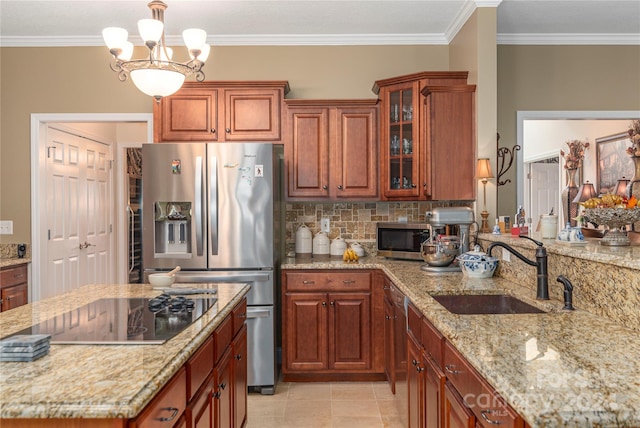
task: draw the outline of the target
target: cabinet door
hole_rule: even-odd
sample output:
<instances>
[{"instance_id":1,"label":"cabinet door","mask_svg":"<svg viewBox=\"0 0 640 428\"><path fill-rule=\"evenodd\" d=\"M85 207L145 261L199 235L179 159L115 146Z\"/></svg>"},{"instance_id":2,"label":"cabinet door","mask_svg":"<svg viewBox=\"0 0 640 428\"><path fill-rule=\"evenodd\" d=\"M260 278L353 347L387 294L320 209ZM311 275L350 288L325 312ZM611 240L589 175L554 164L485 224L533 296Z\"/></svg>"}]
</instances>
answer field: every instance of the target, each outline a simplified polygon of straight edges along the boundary
<instances>
[{"instance_id":1,"label":"cabinet door","mask_svg":"<svg viewBox=\"0 0 640 428\"><path fill-rule=\"evenodd\" d=\"M418 428L423 427L423 419L424 413L422 396L423 394L423 378L422 374L424 370L422 366L422 351L420 346L411 335L409 335L408 342L407 380L408 394L408 428Z\"/></svg>"},{"instance_id":2,"label":"cabinet door","mask_svg":"<svg viewBox=\"0 0 640 428\"><path fill-rule=\"evenodd\" d=\"M451 384L447 382L444 389L444 395L443 428L474 428L476 422L475 417L469 408L466 407L462 398Z\"/></svg>"},{"instance_id":3,"label":"cabinet door","mask_svg":"<svg viewBox=\"0 0 640 428\"><path fill-rule=\"evenodd\" d=\"M423 426L427 428L437 428L441 427L442 410L444 387L446 378L444 374L433 360L423 353L424 381L423 410L424 408L424 422Z\"/></svg>"},{"instance_id":4,"label":"cabinet door","mask_svg":"<svg viewBox=\"0 0 640 428\"><path fill-rule=\"evenodd\" d=\"M225 117L224 140L229 141L276 141L281 139L280 120L281 106L281 91L276 89L261 89L225 89Z\"/></svg>"},{"instance_id":5,"label":"cabinet door","mask_svg":"<svg viewBox=\"0 0 640 428\"><path fill-rule=\"evenodd\" d=\"M395 394L395 357L394 334L394 325L395 319L393 306L389 300L385 297L384 302L384 371L391 388L391 392Z\"/></svg>"},{"instance_id":6,"label":"cabinet door","mask_svg":"<svg viewBox=\"0 0 640 428\"><path fill-rule=\"evenodd\" d=\"M419 166L420 146L419 111L418 99L419 91L418 82L389 86L381 91L382 104L381 163L381 190L383 199L391 199L414 200L418 199L421 193L419 188L420 184Z\"/></svg>"},{"instance_id":7,"label":"cabinet door","mask_svg":"<svg viewBox=\"0 0 640 428\"><path fill-rule=\"evenodd\" d=\"M234 406L234 427L239 428L243 427L247 418L247 390L248 386L247 377L247 328L244 324L232 343L233 384Z\"/></svg>"},{"instance_id":8,"label":"cabinet door","mask_svg":"<svg viewBox=\"0 0 640 428\"><path fill-rule=\"evenodd\" d=\"M229 349L219 361L214 370L214 389L213 393L214 403L214 428L227 428L232 427L233 410L232 383L232 374L231 353Z\"/></svg>"},{"instance_id":9,"label":"cabinet door","mask_svg":"<svg viewBox=\"0 0 640 428\"><path fill-rule=\"evenodd\" d=\"M286 318L282 321L286 326L284 341L286 357L286 368L290 370L306 371L315 370L326 370L328 366L328 359L327 352L329 343L327 333L327 295L323 293L286 293L285 298L285 304Z\"/></svg>"},{"instance_id":10,"label":"cabinet door","mask_svg":"<svg viewBox=\"0 0 640 428\"><path fill-rule=\"evenodd\" d=\"M160 103L154 105L154 141L217 141L219 132L217 128L218 114L217 105L219 92L215 89L204 89L183 87L176 94L163 98Z\"/></svg>"},{"instance_id":11,"label":"cabinet door","mask_svg":"<svg viewBox=\"0 0 640 428\"><path fill-rule=\"evenodd\" d=\"M324 198L329 197L329 118L328 109L289 108L287 115L286 157L287 167L287 196L291 198L301 197Z\"/></svg>"},{"instance_id":12,"label":"cabinet door","mask_svg":"<svg viewBox=\"0 0 640 428\"><path fill-rule=\"evenodd\" d=\"M368 370L371 366L371 298L370 293L333 293L328 295L330 303L329 320L329 367L336 370Z\"/></svg>"},{"instance_id":13,"label":"cabinet door","mask_svg":"<svg viewBox=\"0 0 640 428\"><path fill-rule=\"evenodd\" d=\"M191 416L191 427L196 428L213 428L213 422L214 406L212 393L214 388L214 377L210 376L208 381L205 387L200 394L193 401L189 406L189 413Z\"/></svg>"},{"instance_id":14,"label":"cabinet door","mask_svg":"<svg viewBox=\"0 0 640 428\"><path fill-rule=\"evenodd\" d=\"M431 166L425 172L424 181L431 183L426 192L427 197L434 200L474 200L476 196L477 181L475 177L476 142L475 137L474 104L474 97L475 85L457 85L455 86L446 86L426 87L422 92L426 97L426 131L428 151L422 157L422 164Z\"/></svg>"},{"instance_id":15,"label":"cabinet door","mask_svg":"<svg viewBox=\"0 0 640 428\"><path fill-rule=\"evenodd\" d=\"M28 297L27 284L20 284L15 286L7 287L3 288L0 293L0 303L1 311L4 311L27 304Z\"/></svg>"},{"instance_id":16,"label":"cabinet door","mask_svg":"<svg viewBox=\"0 0 640 428\"><path fill-rule=\"evenodd\" d=\"M378 171L377 122L377 107L370 108L339 108L335 110L335 139L334 137L335 147L331 151L332 160L330 168L332 181L331 186L335 187L331 193L335 193L337 198L376 198L378 194Z\"/></svg>"}]
</instances>

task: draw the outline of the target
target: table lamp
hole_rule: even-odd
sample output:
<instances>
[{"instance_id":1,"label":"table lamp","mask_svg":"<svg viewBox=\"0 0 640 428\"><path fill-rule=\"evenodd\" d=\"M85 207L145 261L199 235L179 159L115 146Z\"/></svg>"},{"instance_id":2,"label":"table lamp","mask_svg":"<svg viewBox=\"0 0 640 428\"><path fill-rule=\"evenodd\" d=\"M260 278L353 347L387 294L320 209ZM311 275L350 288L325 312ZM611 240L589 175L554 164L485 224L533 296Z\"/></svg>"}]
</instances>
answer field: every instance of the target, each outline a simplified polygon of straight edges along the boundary
<instances>
[{"instance_id":1,"label":"table lamp","mask_svg":"<svg viewBox=\"0 0 640 428\"><path fill-rule=\"evenodd\" d=\"M588 181L579 186L577 195L572 202L577 203L584 202L590 199L598 196L593 184ZM578 211L578 216L581 217L583 208L580 204L579 206ZM582 222L581 220L577 226L582 228Z\"/></svg>"},{"instance_id":2,"label":"table lamp","mask_svg":"<svg viewBox=\"0 0 640 428\"><path fill-rule=\"evenodd\" d=\"M621 179L617 180L617 183L613 193L616 195L621 196L626 196L627 187L630 181L630 180L623 176Z\"/></svg>"},{"instance_id":3,"label":"table lamp","mask_svg":"<svg viewBox=\"0 0 640 428\"><path fill-rule=\"evenodd\" d=\"M494 178L491 168L490 159L486 158L478 158L476 173L478 179L480 179L483 184L483 210L481 213L482 221L480 231L482 233L490 233L491 231L488 224L488 216L489 214L486 208L486 185L489 179Z\"/></svg>"}]
</instances>

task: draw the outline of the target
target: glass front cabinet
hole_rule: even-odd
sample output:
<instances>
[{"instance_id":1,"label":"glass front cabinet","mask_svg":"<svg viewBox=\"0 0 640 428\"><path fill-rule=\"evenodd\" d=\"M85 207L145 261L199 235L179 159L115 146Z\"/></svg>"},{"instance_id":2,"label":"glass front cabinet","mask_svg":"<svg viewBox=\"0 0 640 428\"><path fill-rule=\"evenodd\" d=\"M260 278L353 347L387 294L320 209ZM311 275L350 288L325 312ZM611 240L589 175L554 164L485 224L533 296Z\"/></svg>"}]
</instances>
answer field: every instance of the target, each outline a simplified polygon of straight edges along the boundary
<instances>
[{"instance_id":1,"label":"glass front cabinet","mask_svg":"<svg viewBox=\"0 0 640 428\"><path fill-rule=\"evenodd\" d=\"M431 140L429 136L429 110L425 104L425 98L420 92L429 85L451 86L456 85L466 85L468 72L423 72L377 81L372 90L379 96L381 109L380 132L380 191L382 200L433 200L431 192L432 170Z\"/></svg>"}]
</instances>

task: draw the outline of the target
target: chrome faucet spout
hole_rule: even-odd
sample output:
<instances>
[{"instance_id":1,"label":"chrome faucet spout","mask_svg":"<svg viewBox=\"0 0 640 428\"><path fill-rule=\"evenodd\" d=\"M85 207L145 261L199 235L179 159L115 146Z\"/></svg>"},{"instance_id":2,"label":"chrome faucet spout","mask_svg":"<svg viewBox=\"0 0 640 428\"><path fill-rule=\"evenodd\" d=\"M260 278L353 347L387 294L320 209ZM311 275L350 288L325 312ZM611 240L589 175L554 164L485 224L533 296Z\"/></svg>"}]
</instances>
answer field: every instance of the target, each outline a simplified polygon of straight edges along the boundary
<instances>
[{"instance_id":1,"label":"chrome faucet spout","mask_svg":"<svg viewBox=\"0 0 640 428\"><path fill-rule=\"evenodd\" d=\"M505 243L501 242L494 242L490 244L487 250L487 253L490 257L494 247L501 247L505 249L522 261L527 264L536 267L537 279L537 292L536 298L539 300L549 300L548 275L548 258L546 249L541 242L535 240L525 236L519 236L522 238L526 238L534 242L537 246L535 255L536 257L535 261L530 260L512 247Z\"/></svg>"}]
</instances>

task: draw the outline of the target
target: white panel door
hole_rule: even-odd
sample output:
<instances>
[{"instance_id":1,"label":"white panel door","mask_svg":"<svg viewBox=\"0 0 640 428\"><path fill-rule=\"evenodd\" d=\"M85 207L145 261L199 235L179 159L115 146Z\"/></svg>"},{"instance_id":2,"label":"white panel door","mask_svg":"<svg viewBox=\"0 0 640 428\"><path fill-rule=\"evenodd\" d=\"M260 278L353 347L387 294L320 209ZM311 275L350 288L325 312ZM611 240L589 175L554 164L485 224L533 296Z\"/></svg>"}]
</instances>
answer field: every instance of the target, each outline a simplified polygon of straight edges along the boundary
<instances>
[{"instance_id":1,"label":"white panel door","mask_svg":"<svg viewBox=\"0 0 640 428\"><path fill-rule=\"evenodd\" d=\"M53 296L89 283L110 283L110 203L111 197L110 146L49 127L47 127L47 214L48 244L46 250L47 262L43 263L40 288L40 298Z\"/></svg>"},{"instance_id":2,"label":"white panel door","mask_svg":"<svg viewBox=\"0 0 640 428\"><path fill-rule=\"evenodd\" d=\"M531 216L534 231L537 226L541 214L548 214L553 209L556 214L561 212L559 191L559 163L553 163L535 162L528 164L529 168L530 197L528 202L529 210L525 207L525 211Z\"/></svg>"}]
</instances>

